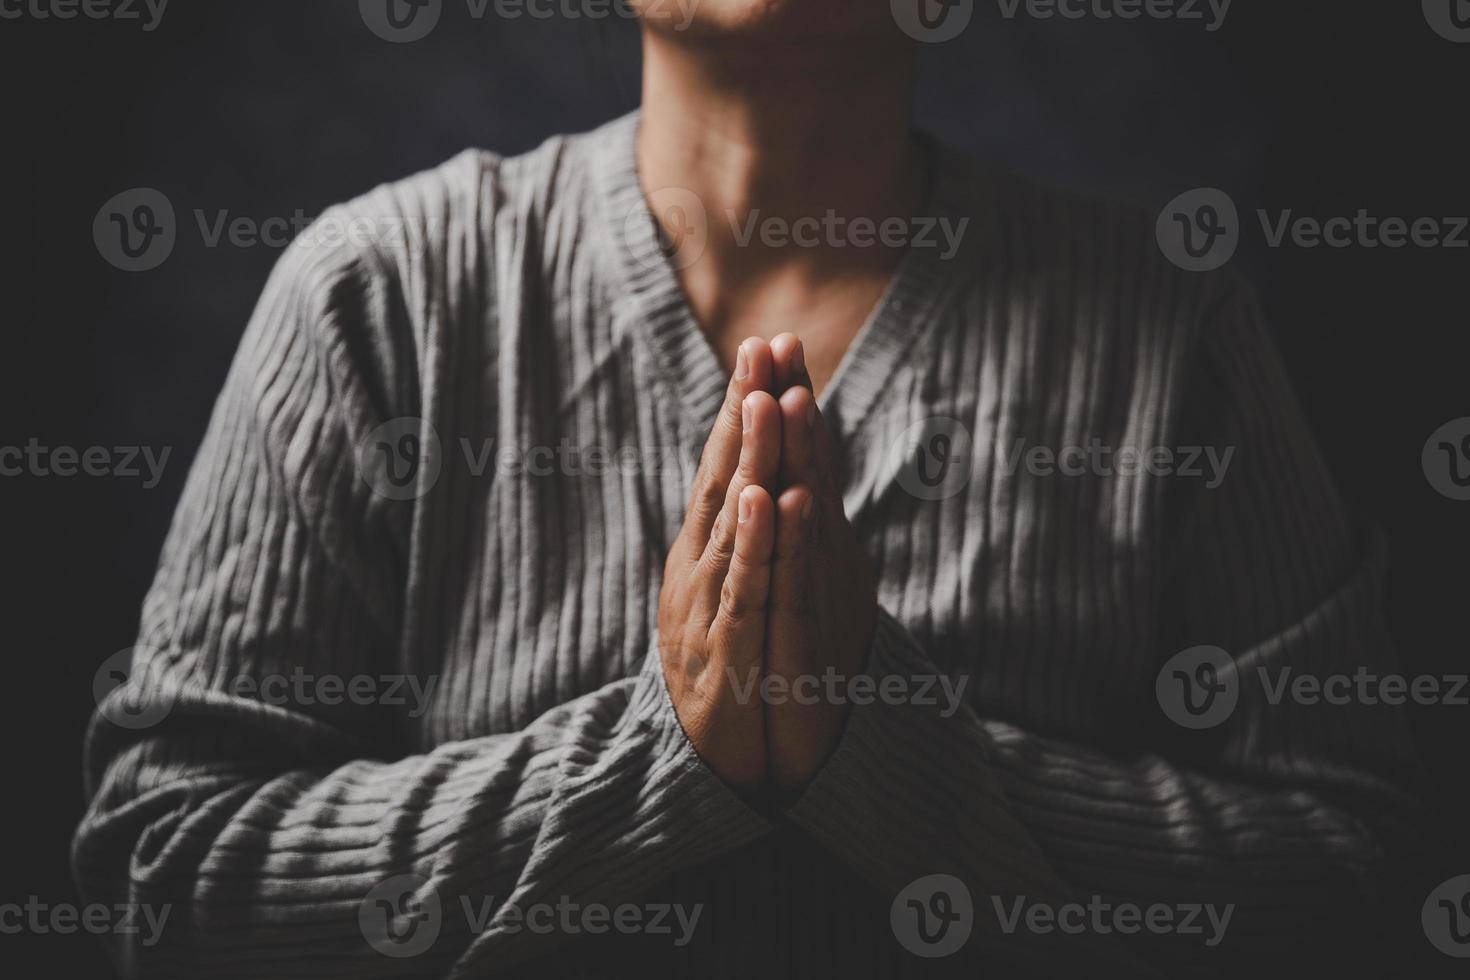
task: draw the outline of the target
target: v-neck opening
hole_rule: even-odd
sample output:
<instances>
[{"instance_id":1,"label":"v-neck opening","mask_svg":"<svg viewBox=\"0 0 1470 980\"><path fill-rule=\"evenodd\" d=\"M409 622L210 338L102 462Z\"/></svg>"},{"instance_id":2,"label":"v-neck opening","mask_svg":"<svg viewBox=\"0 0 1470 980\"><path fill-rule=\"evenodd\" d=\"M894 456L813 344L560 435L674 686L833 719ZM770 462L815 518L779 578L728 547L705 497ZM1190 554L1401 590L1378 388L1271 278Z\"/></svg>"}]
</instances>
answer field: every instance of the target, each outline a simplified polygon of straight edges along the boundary
<instances>
[{"instance_id":1,"label":"v-neck opening","mask_svg":"<svg viewBox=\"0 0 1470 980\"><path fill-rule=\"evenodd\" d=\"M663 244L661 229L643 192L637 168L637 137L640 114L636 112L607 124L599 135L595 176L626 290L618 298L619 315L632 318L664 375L701 431L713 425L730 380L685 293L674 262ZM939 305L947 300L955 266L963 264L963 246L954 255L942 256L936 233L941 221L955 222L966 216L964 176L943 144L921 133L929 152L926 200L918 209L925 221L932 221L927 245L910 240L882 294L843 354L817 402L840 442L861 424L890 385L892 377L935 320ZM655 188L654 195L666 195L671 206L685 190Z\"/></svg>"}]
</instances>

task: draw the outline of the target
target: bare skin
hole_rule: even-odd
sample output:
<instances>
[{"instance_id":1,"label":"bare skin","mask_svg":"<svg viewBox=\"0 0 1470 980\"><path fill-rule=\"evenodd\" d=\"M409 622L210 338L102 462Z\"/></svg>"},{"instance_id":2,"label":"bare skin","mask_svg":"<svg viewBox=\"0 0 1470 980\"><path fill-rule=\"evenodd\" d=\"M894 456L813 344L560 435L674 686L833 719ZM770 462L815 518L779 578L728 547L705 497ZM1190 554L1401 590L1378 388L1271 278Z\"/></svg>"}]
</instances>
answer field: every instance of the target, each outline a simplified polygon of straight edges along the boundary
<instances>
[{"instance_id":1,"label":"bare skin","mask_svg":"<svg viewBox=\"0 0 1470 980\"><path fill-rule=\"evenodd\" d=\"M721 411L704 449L683 526L667 557L659 603L658 628L665 679L682 726L706 763L730 785L754 792L766 785L766 722L760 701L741 703L728 679L732 670L739 676L763 667L772 572L771 561L776 535L776 513L770 490L779 472L781 447L781 412L771 392L775 369L768 344L756 339L742 347Z\"/></svg>"},{"instance_id":2,"label":"bare skin","mask_svg":"<svg viewBox=\"0 0 1470 980\"><path fill-rule=\"evenodd\" d=\"M688 32L665 31L645 21L643 99L638 152L640 180L647 196L669 187L692 192L703 206L708 240L698 260L679 271L683 288L702 330L728 371L740 342L750 335L768 340L790 330L805 343L808 369L818 395L823 391L847 348L891 280L902 254L897 248L822 238L817 245L767 245L758 229L769 220L790 230L800 220L822 219L829 210L847 219L913 215L922 191L923 160L911 137L909 108L913 69L912 45L898 41L884 5L869 5L882 21L855 20L845 0L806 0L789 10L748 0L703 0ZM671 215L655 214L675 234Z\"/></svg>"},{"instance_id":3,"label":"bare skin","mask_svg":"<svg viewBox=\"0 0 1470 980\"><path fill-rule=\"evenodd\" d=\"M831 703L740 696L752 674L780 677L788 691L802 678L817 678L829 667L848 678L862 669L876 616L876 599L868 560L843 510L828 434L805 371L800 340L786 332L770 343L754 337L741 344L723 408L704 450L685 521L667 559L658 613L663 670L680 722L703 759L728 783L747 792L771 789L784 798L794 797L814 776L838 742L845 722L845 707Z\"/></svg>"},{"instance_id":4,"label":"bare skin","mask_svg":"<svg viewBox=\"0 0 1470 980\"><path fill-rule=\"evenodd\" d=\"M675 31L652 4L644 8L644 96L638 150L640 182L652 202L664 187L692 192L704 207L708 241L698 259L678 271L701 331L732 375L724 406L705 447L683 527L667 558L658 620L664 674L680 723L707 764L733 787L792 800L808 784L838 744L847 708L806 697L763 698L746 684L751 677L781 682L785 690L815 693L812 681L830 669L848 677L863 669L878 609L868 560L843 510L830 433L815 402L894 275L902 254L893 248L822 239L814 244L777 246L741 236L752 216L790 224L832 212L850 219L914 215L919 204L924 164L910 136L909 105L914 52L896 30L884 5L854 5L838 0L703 0L686 32ZM673 236L672 218L656 214Z\"/></svg>"},{"instance_id":5,"label":"bare skin","mask_svg":"<svg viewBox=\"0 0 1470 980\"><path fill-rule=\"evenodd\" d=\"M845 513L833 457L830 432L822 418L805 368L801 342L788 332L772 341L778 387L784 388L778 402L782 424L781 489L775 502L776 526L767 630L766 671L784 681L786 690L794 691L800 678L817 678L829 667L849 678L863 670L876 618L877 602L869 561ZM792 798L810 781L833 750L845 725L846 707L818 700L808 705L791 696L775 700L767 709L768 784L782 797Z\"/></svg>"}]
</instances>

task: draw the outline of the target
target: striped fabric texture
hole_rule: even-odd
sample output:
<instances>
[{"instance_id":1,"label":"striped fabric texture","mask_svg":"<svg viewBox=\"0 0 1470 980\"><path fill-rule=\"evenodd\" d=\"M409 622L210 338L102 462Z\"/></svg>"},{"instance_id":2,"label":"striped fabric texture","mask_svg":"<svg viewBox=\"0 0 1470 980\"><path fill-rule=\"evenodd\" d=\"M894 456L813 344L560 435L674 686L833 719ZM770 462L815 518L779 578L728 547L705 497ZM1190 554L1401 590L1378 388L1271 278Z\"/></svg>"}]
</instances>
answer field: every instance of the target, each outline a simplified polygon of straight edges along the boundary
<instances>
[{"instance_id":1,"label":"striped fabric texture","mask_svg":"<svg viewBox=\"0 0 1470 980\"><path fill-rule=\"evenodd\" d=\"M1065 964L1116 965L1136 976L1238 975L1243 966L1378 955L1419 924L1419 860L1431 841L1416 763L1401 708L1293 703L1257 678L1396 670L1379 609L1383 548L1347 514L1300 414L1250 291L1228 274L1180 272L1159 254L1152 221L938 153L925 215L969 221L958 253L914 245L820 400L839 448L845 506L875 565L881 613L867 671L932 695L854 703L840 747L804 795L787 810L740 799L705 766L679 726L661 676L655 627L661 571L727 380L687 306L638 184L635 114L511 159L475 151L334 210L283 255L251 319L195 462L144 607L130 683L103 705L87 736L89 811L74 840L74 871L87 900L171 907L160 942L118 936L113 952L123 972L160 977L782 976L1053 975ZM1233 907L1224 937L1089 929L1079 936L1014 924L1011 909L1074 903ZM1226 650L1240 671L1239 702L1223 724L1191 730L1165 715L1156 682L1171 656L1205 644ZM903 889L928 875L953 875L968 894L970 938L954 956L928 960L900 941ZM526 909L559 905L699 908L693 934L529 927ZM959 473L928 493L913 437L942 431ZM1203 476L1123 464L1120 449L1196 454ZM408 956L371 939L382 887L390 939L433 926L432 943ZM379 696L326 698L324 678L358 679ZM1088 447L1110 450L1102 463L1062 468ZM332 221L372 230L367 236L322 233Z\"/></svg>"}]
</instances>

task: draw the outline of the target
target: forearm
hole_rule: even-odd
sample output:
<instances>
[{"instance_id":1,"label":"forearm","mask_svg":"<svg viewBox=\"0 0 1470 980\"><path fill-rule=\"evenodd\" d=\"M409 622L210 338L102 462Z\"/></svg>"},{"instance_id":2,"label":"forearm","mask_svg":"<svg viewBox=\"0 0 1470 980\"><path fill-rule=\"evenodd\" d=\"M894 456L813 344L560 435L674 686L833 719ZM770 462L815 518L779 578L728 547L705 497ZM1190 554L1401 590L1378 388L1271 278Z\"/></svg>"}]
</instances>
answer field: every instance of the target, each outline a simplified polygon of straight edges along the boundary
<instances>
[{"instance_id":1,"label":"forearm","mask_svg":"<svg viewBox=\"0 0 1470 980\"><path fill-rule=\"evenodd\" d=\"M955 711L877 698L851 709L847 729L832 758L788 816L891 895L923 875L948 872L964 881L975 897L977 930L1004 933L1016 910L1039 905L1053 911L1071 903L1169 907L1176 922L1193 906L1215 906L1218 940L1242 955L1256 943L1276 944L1288 932L1307 945L1352 933L1353 923L1382 925L1391 894L1413 870L1413 843L1424 828L1418 803L1399 783L1323 756L1262 751L1247 758L1271 760L1254 769L1230 760L1194 768L1151 751L1116 754L1026 732L1014 725L982 718L968 706ZM937 670L900 625L883 615L868 670L874 678L932 676ZM1212 924L1200 911L1195 946L1210 938ZM1187 950L1189 939L1181 935L1173 944Z\"/></svg>"},{"instance_id":2,"label":"forearm","mask_svg":"<svg viewBox=\"0 0 1470 980\"><path fill-rule=\"evenodd\" d=\"M351 739L303 738L281 711L250 709L183 692L163 725L143 737L123 740L104 718L96 722L90 739L103 771L89 815L77 834L74 857L78 880L89 899L170 908L169 920L155 943L118 951L136 972L152 976L190 975L259 976L274 962L311 962L315 976L449 976L500 970L559 942L557 935L526 929L516 916L535 905L621 903L669 871L705 860L764 833L765 821L742 803L699 761L673 716L654 660L651 669L550 712L521 732L447 744L427 754L391 761L350 757ZM411 875L439 904L439 934L430 947L410 957L386 956L359 919L372 888ZM320 761L333 754L345 757L338 765Z\"/></svg>"}]
</instances>

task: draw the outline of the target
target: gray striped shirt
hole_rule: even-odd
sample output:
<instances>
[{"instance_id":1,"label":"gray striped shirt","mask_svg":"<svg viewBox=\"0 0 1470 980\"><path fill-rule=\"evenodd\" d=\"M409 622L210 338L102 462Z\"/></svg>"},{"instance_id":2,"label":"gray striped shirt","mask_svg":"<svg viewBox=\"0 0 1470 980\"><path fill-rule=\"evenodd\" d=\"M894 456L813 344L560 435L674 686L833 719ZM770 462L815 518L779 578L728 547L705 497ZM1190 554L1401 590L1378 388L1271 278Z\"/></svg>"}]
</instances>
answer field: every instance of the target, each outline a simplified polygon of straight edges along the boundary
<instances>
[{"instance_id":1,"label":"gray striped shirt","mask_svg":"<svg viewBox=\"0 0 1470 980\"><path fill-rule=\"evenodd\" d=\"M745 803L705 767L677 723L659 669L654 629L660 574L727 379L690 313L648 213L634 167L636 114L512 159L475 151L334 210L282 258L247 329L185 490L142 616L129 717L103 706L87 738L90 809L75 838L75 873L88 899L171 906L160 942L119 941L123 965L147 976L325 977L636 974L898 976L949 964L1043 974L1068 955L1130 962L1142 973L1221 972L1269 952L1334 949L1418 927L1418 904L1388 900L1421 835L1417 769L1402 712L1384 705L1314 706L1272 696L1281 671L1318 676L1395 668L1379 610L1381 547L1349 518L1298 411L1249 291L1228 275L1179 272L1159 255L1151 223L1120 207L1071 198L940 151L926 213L968 225L957 254L915 244L820 400L839 444L845 507L874 563L881 611L867 672L908 686L854 701L840 748L789 811ZM1042 930L1024 910L1067 903L1234 907L1225 936ZM1226 650L1239 669L1233 712L1213 727L1185 728L1167 715L1170 657L1205 644ZM528 910L556 906L701 910L688 935L647 929L535 927ZM955 957L929 961L905 948L903 918L954 909L968 893L970 936ZM896 901L912 882L939 873L958 880L948 907Z\"/></svg>"}]
</instances>

